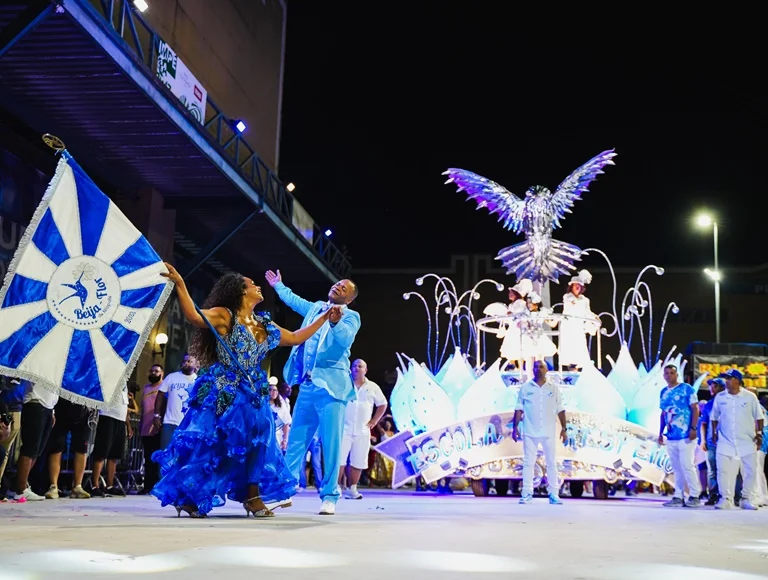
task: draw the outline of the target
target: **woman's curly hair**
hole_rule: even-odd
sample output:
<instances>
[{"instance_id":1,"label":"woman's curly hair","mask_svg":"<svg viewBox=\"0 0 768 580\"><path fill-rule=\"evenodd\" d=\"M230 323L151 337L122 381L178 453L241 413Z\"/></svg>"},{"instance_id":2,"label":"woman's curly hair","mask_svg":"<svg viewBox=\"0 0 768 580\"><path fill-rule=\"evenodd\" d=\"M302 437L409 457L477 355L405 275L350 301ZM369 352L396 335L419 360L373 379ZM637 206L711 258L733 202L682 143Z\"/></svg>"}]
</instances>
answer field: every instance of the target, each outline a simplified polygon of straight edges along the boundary
<instances>
[{"instance_id":1,"label":"woman's curly hair","mask_svg":"<svg viewBox=\"0 0 768 580\"><path fill-rule=\"evenodd\" d=\"M244 277L238 273L230 273L220 277L203 303L202 309L208 309L216 307L223 307L229 309L234 315L241 308L244 295L244 290L246 286ZM217 351L218 340L207 326L196 330L192 338L189 353L198 360L201 368L210 366L218 360Z\"/></svg>"}]
</instances>

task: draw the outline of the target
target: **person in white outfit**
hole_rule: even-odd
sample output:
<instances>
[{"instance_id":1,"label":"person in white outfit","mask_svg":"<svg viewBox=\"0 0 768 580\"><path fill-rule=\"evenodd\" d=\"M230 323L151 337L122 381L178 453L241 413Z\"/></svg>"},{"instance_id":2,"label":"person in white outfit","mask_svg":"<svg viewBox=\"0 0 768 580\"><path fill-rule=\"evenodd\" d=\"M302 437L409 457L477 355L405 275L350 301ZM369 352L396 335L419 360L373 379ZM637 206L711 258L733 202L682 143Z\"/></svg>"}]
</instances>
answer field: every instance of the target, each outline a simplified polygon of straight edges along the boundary
<instances>
[{"instance_id":1,"label":"person in white outfit","mask_svg":"<svg viewBox=\"0 0 768 580\"><path fill-rule=\"evenodd\" d=\"M524 453L522 495L519 503L524 504L531 503L533 498L533 484L534 468L538 453L539 444L543 447L547 468L547 484L550 504L557 505L562 504L559 494L559 482L557 464L557 448L560 441L566 442L566 416L562 397L558 386L547 379L548 368L545 361L536 360L533 365L534 378L520 386L513 422L512 438L515 442L520 440L519 426L522 419L522 434ZM561 428L557 437L557 418Z\"/></svg>"},{"instance_id":2,"label":"person in white outfit","mask_svg":"<svg viewBox=\"0 0 768 580\"><path fill-rule=\"evenodd\" d=\"M592 274L587 270L582 270L569 281L569 291L563 297L563 314L565 318L560 322L558 350L559 354L558 362L561 368L576 365L579 369L591 363L590 355L587 344L586 334L595 335L599 327L599 319L591 310L590 301L584 294L585 288L592 280Z\"/></svg>"},{"instance_id":3,"label":"person in white outfit","mask_svg":"<svg viewBox=\"0 0 768 580\"><path fill-rule=\"evenodd\" d=\"M764 422L762 409L756 396L742 387L743 374L734 368L719 375L726 380L726 390L716 396L712 411L713 438L717 445L718 485L722 499L715 505L716 509L729 509L733 507L734 491L737 475L740 469L743 479L742 497L740 507L746 510L758 510L755 500L757 467L757 451L762 445Z\"/></svg>"},{"instance_id":4,"label":"person in white outfit","mask_svg":"<svg viewBox=\"0 0 768 580\"><path fill-rule=\"evenodd\" d=\"M527 312L526 295L534 289L530 279L522 279L515 286L508 288L508 294L509 304L495 303L491 304L484 309L484 313L488 316L513 316L517 319L501 324L496 337L503 338L500 350L501 357L511 362L514 361L518 366L522 366L523 359L521 341L520 322L519 318Z\"/></svg>"},{"instance_id":5,"label":"person in white outfit","mask_svg":"<svg viewBox=\"0 0 768 580\"><path fill-rule=\"evenodd\" d=\"M662 372L667 385L660 393L660 427L658 441L659 445L666 445L675 478L675 491L672 499L664 504L665 507L700 507L701 485L695 460L695 453L697 445L699 410L697 393L690 384L679 381L678 368L673 364L667 364ZM683 499L686 486L688 491L688 500Z\"/></svg>"},{"instance_id":6,"label":"person in white outfit","mask_svg":"<svg viewBox=\"0 0 768 580\"><path fill-rule=\"evenodd\" d=\"M269 380L269 399L270 407L273 413L275 424L275 435L278 446L284 453L286 451L288 438L292 421L288 402L283 399L279 392L278 385L278 378L273 376Z\"/></svg>"},{"instance_id":7,"label":"person in white outfit","mask_svg":"<svg viewBox=\"0 0 768 580\"><path fill-rule=\"evenodd\" d=\"M339 484L341 484L345 469L349 463L348 483L349 487L343 496L347 499L362 499L362 495L357 488L362 472L368 468L368 459L371 442L371 429L377 425L383 416L387 408L387 401L380 387L374 382L367 379L366 374L368 369L365 360L357 359L352 363L351 370L352 379L357 397L348 403L345 412L344 428L341 446L339 477Z\"/></svg>"},{"instance_id":8,"label":"person in white outfit","mask_svg":"<svg viewBox=\"0 0 768 580\"><path fill-rule=\"evenodd\" d=\"M768 481L766 477L764 468L766 456L766 447L768 443L766 436L766 430L768 427L768 413L761 402L760 406L764 421L762 443L761 447L757 449L756 480L756 486L754 504L758 507L764 507L768 506ZM757 397L757 390L753 387L746 387L746 389ZM758 397L758 402L761 400Z\"/></svg>"}]
</instances>

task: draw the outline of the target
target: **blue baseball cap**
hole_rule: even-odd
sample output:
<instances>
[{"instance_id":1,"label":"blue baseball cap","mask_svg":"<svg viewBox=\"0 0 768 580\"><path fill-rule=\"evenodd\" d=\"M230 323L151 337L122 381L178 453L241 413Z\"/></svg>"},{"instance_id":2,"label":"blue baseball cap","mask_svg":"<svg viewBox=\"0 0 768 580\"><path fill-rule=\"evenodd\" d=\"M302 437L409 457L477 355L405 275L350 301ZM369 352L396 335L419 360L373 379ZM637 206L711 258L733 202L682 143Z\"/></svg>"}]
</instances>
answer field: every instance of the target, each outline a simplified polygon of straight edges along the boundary
<instances>
[{"instance_id":1,"label":"blue baseball cap","mask_svg":"<svg viewBox=\"0 0 768 580\"><path fill-rule=\"evenodd\" d=\"M723 378L715 377L717 378L712 378L707 381L708 386L709 385L716 384L723 388L725 388L725 381Z\"/></svg>"},{"instance_id":2,"label":"blue baseball cap","mask_svg":"<svg viewBox=\"0 0 768 580\"><path fill-rule=\"evenodd\" d=\"M739 380L741 383L743 380L743 375L738 369L732 368L720 374L720 377L727 378L733 378Z\"/></svg>"}]
</instances>

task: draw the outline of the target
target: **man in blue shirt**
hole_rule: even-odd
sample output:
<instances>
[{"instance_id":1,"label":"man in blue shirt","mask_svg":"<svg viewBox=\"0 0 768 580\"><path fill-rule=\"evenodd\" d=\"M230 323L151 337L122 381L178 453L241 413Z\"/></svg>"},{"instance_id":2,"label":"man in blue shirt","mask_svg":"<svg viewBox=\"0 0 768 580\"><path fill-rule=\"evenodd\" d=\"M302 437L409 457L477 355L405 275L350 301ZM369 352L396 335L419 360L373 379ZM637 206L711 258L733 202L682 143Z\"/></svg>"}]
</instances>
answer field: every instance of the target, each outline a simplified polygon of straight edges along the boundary
<instances>
[{"instance_id":1,"label":"man in blue shirt","mask_svg":"<svg viewBox=\"0 0 768 580\"><path fill-rule=\"evenodd\" d=\"M322 483L319 487L322 503L320 515L335 515L335 506L341 494L338 479L346 404L356 396L350 373L350 349L361 324L359 314L347 307L358 295L357 285L349 279L341 280L331 287L326 301L311 302L296 295L283 283L279 269L277 272L268 271L265 276L268 282L287 306L304 317L302 328L310 324L331 306L342 306L341 314L331 314L328 321L305 344L293 348L283 371L283 379L291 385L301 385L293 414L285 461L296 479L304 466L307 450L316 432L321 440L324 469Z\"/></svg>"},{"instance_id":2,"label":"man in blue shirt","mask_svg":"<svg viewBox=\"0 0 768 580\"><path fill-rule=\"evenodd\" d=\"M715 505L720 497L717 478L716 445L712 438L712 427L710 419L715 396L720 392L725 390L725 381L721 378L712 378L708 382L711 398L705 405L701 415L700 430L702 445L702 449L707 452L708 499L706 505L711 506Z\"/></svg>"},{"instance_id":3,"label":"man in blue shirt","mask_svg":"<svg viewBox=\"0 0 768 580\"><path fill-rule=\"evenodd\" d=\"M660 428L658 440L659 445L666 445L675 477L675 491L672 499L664 504L665 507L700 507L701 486L695 464L695 455L699 414L698 399L696 392L690 384L679 381L678 370L674 364L667 364L664 369L664 378L668 385L660 392ZM684 500L684 492L687 487L689 499Z\"/></svg>"}]
</instances>

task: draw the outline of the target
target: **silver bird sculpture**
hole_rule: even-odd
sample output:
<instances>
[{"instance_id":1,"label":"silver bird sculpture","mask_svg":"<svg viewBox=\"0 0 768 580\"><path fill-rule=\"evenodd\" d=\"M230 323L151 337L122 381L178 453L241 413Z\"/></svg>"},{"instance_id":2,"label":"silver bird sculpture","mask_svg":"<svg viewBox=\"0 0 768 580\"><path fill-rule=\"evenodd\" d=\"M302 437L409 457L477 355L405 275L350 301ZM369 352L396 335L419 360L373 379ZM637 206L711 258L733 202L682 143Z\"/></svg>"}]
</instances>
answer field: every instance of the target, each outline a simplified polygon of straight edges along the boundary
<instances>
[{"instance_id":1,"label":"silver bird sculpture","mask_svg":"<svg viewBox=\"0 0 768 580\"><path fill-rule=\"evenodd\" d=\"M552 238L552 232L561 226L561 221L595 178L603 173L602 168L613 164L614 150L610 149L599 154L573 172L552 192L544 186L532 186L526 191L525 198L521 199L496 182L466 170L451 168L442 174L448 176L447 184L453 183L470 198L478 202L478 209L485 207L492 214L497 214L504 227L516 234L524 233L526 240L521 243L501 249L496 258L501 261L508 274L515 274L518 280L525 278L542 283L548 280L557 282L559 277L575 270L574 262L580 260L581 250L576 246Z\"/></svg>"}]
</instances>

